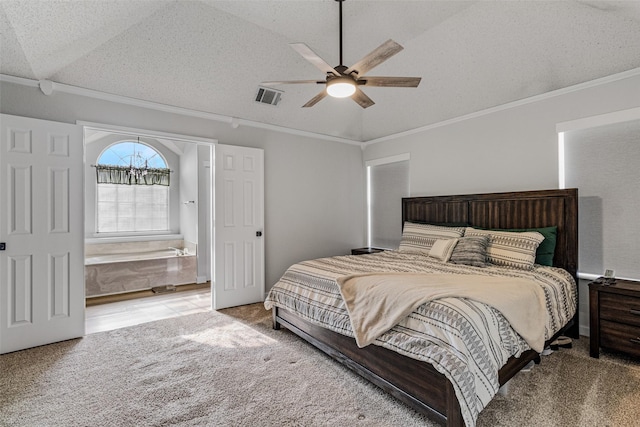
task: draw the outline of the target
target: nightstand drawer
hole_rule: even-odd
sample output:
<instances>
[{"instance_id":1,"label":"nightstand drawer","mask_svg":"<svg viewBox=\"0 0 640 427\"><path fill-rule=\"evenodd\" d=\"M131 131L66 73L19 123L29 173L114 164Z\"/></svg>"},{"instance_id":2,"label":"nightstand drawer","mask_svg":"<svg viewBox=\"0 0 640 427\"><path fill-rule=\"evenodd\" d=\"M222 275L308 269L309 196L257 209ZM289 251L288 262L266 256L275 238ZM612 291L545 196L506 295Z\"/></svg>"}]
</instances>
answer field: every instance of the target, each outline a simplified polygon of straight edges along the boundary
<instances>
[{"instance_id":1,"label":"nightstand drawer","mask_svg":"<svg viewBox=\"0 0 640 427\"><path fill-rule=\"evenodd\" d=\"M610 320L621 323L625 323L631 325L640 326L640 298L623 295L600 292L599 306L600 308L600 318Z\"/></svg>"},{"instance_id":2,"label":"nightstand drawer","mask_svg":"<svg viewBox=\"0 0 640 427\"><path fill-rule=\"evenodd\" d=\"M640 357L640 327L627 325L622 324L605 320L600 321L600 346L606 348L623 352L636 357Z\"/></svg>"}]
</instances>

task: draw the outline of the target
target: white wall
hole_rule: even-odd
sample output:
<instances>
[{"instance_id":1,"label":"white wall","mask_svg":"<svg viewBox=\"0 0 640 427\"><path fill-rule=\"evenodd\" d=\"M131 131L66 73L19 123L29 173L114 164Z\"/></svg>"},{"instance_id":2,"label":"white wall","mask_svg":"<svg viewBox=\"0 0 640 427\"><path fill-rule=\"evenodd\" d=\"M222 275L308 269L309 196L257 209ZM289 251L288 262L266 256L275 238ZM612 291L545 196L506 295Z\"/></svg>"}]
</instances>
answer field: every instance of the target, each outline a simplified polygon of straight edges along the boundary
<instances>
[{"instance_id":1,"label":"white wall","mask_svg":"<svg viewBox=\"0 0 640 427\"><path fill-rule=\"evenodd\" d=\"M580 272L587 275L600 275L607 269L614 269L616 277L640 281L640 249L637 244L640 239L640 219L638 215L640 208L640 171L637 167L640 163L640 119L632 120L565 132L564 137L565 169L565 185L569 187L580 187L581 195L579 208L580 260Z\"/></svg>"},{"instance_id":2,"label":"white wall","mask_svg":"<svg viewBox=\"0 0 640 427\"><path fill-rule=\"evenodd\" d=\"M180 215L180 230L185 240L194 243L198 243L198 188L199 184L198 163L198 146L195 144L185 144L183 153L180 157L180 162L179 199L175 201L179 205ZM185 203L190 201L194 201L194 203Z\"/></svg>"},{"instance_id":3,"label":"white wall","mask_svg":"<svg viewBox=\"0 0 640 427\"><path fill-rule=\"evenodd\" d=\"M640 106L640 74L635 76L550 97L544 97L537 101L444 125L405 136L367 145L364 151L364 161L410 152L410 187L412 196L420 196L548 189L558 188L558 139L555 124L578 119L628 109ZM580 282L580 321L582 334L588 332L588 289L585 282Z\"/></svg>"},{"instance_id":4,"label":"white wall","mask_svg":"<svg viewBox=\"0 0 640 427\"><path fill-rule=\"evenodd\" d=\"M207 245L212 243L208 240L210 235L209 224L209 219L211 200L208 194L211 190L210 161L211 157L210 153L212 148L210 145L190 143L183 143L184 151L180 159L180 168L181 172L180 183L180 200L176 203L180 204L180 229L185 241L197 243L197 283L203 283L211 279L210 251Z\"/></svg>"},{"instance_id":5,"label":"white wall","mask_svg":"<svg viewBox=\"0 0 640 427\"><path fill-rule=\"evenodd\" d=\"M415 196L546 189L558 187L558 150L556 124L577 119L640 106L640 74L632 77L552 97L441 126L406 136L368 145L364 151L364 161L408 152L411 156L411 193Z\"/></svg>"},{"instance_id":6,"label":"white wall","mask_svg":"<svg viewBox=\"0 0 640 427\"><path fill-rule=\"evenodd\" d=\"M198 146L197 168L198 172L198 190L197 199L198 219L197 236L198 248L197 283L204 282L212 279L211 274L212 269L210 263L212 242L211 237L212 233L211 226L209 219L211 211L212 201L211 193L212 153L213 149L210 145L200 144Z\"/></svg>"},{"instance_id":7,"label":"white wall","mask_svg":"<svg viewBox=\"0 0 640 427\"><path fill-rule=\"evenodd\" d=\"M300 260L349 253L351 248L364 244L364 184L361 147L321 139L241 126L235 130L228 124L206 119L148 109L66 93L55 92L47 97L36 88L2 81L0 85L0 113L71 123L84 121L216 139L222 144L237 145L261 148L265 150L265 240L266 284L267 290L277 281L287 267Z\"/></svg>"}]
</instances>

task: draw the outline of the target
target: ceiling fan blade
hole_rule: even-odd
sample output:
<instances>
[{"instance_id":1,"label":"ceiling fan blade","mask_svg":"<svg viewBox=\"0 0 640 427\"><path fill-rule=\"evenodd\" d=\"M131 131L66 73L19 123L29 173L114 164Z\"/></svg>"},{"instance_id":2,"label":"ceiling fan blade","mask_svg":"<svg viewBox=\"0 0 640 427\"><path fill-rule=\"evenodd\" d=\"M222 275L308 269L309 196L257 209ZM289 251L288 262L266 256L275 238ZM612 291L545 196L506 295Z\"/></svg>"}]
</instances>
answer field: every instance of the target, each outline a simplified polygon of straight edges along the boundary
<instances>
[{"instance_id":1,"label":"ceiling fan blade","mask_svg":"<svg viewBox=\"0 0 640 427\"><path fill-rule=\"evenodd\" d=\"M377 76L373 77L363 76L358 79L358 83L365 86L386 87L417 87L421 81L421 77L395 77Z\"/></svg>"},{"instance_id":2,"label":"ceiling fan blade","mask_svg":"<svg viewBox=\"0 0 640 427\"><path fill-rule=\"evenodd\" d=\"M390 39L375 49L355 64L348 68L345 72L345 74L349 74L353 72L357 73L359 76L364 74L397 53L404 49L403 47L394 41Z\"/></svg>"},{"instance_id":3,"label":"ceiling fan blade","mask_svg":"<svg viewBox=\"0 0 640 427\"><path fill-rule=\"evenodd\" d=\"M375 104L375 102L368 97L365 93L358 88L356 86L356 89L355 93L350 97L363 108L367 108Z\"/></svg>"},{"instance_id":4,"label":"ceiling fan blade","mask_svg":"<svg viewBox=\"0 0 640 427\"><path fill-rule=\"evenodd\" d=\"M309 80L295 80L291 81L271 81L261 82L260 85L265 86L273 86L285 84L312 84L310 83L318 84L322 84L326 83L325 81Z\"/></svg>"},{"instance_id":5,"label":"ceiling fan blade","mask_svg":"<svg viewBox=\"0 0 640 427\"><path fill-rule=\"evenodd\" d=\"M303 108L307 107L311 107L327 96L326 90L323 89L323 90L305 104L302 106Z\"/></svg>"},{"instance_id":6,"label":"ceiling fan blade","mask_svg":"<svg viewBox=\"0 0 640 427\"><path fill-rule=\"evenodd\" d=\"M331 74L336 76L340 75L335 69L328 64L307 46L303 43L293 43L289 45L304 58L326 74Z\"/></svg>"}]
</instances>

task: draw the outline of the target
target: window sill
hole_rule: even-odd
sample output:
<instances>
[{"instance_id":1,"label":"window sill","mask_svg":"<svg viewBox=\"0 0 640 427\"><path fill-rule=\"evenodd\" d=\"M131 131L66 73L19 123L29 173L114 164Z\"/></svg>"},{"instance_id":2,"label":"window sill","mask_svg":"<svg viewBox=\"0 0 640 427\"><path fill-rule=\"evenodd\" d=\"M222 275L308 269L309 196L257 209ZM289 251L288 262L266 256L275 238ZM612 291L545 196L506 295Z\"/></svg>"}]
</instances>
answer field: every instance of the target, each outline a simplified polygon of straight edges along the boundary
<instances>
[{"instance_id":1,"label":"window sill","mask_svg":"<svg viewBox=\"0 0 640 427\"><path fill-rule=\"evenodd\" d=\"M111 236L100 236L94 235L94 237L89 238L85 238L85 244L106 243L116 243L140 241L172 240L183 240L184 236L181 234L145 234L133 235Z\"/></svg>"}]
</instances>

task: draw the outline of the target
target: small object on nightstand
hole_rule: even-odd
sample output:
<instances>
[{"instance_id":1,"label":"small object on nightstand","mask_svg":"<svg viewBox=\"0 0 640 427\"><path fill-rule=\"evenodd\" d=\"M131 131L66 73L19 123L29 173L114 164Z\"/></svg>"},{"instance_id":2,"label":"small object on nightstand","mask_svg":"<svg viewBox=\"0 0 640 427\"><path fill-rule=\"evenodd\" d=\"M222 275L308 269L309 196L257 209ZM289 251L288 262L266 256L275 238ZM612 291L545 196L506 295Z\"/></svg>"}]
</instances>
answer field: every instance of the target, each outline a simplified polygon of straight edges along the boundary
<instances>
[{"instance_id":1,"label":"small object on nightstand","mask_svg":"<svg viewBox=\"0 0 640 427\"><path fill-rule=\"evenodd\" d=\"M364 248L360 248L352 249L351 251L352 255L360 255L371 254L380 252L384 251L384 249L372 247L362 247Z\"/></svg>"},{"instance_id":2,"label":"small object on nightstand","mask_svg":"<svg viewBox=\"0 0 640 427\"><path fill-rule=\"evenodd\" d=\"M620 279L601 277L589 284L590 318L590 356L598 359L600 347L624 353L636 357L640 357L640 282Z\"/></svg>"},{"instance_id":3,"label":"small object on nightstand","mask_svg":"<svg viewBox=\"0 0 640 427\"><path fill-rule=\"evenodd\" d=\"M615 284L614 270L608 269L606 269L603 278L599 278L598 280L603 279L604 281L603 285L610 285Z\"/></svg>"}]
</instances>

